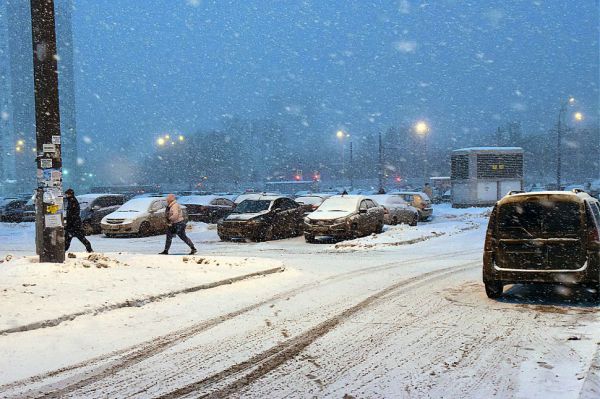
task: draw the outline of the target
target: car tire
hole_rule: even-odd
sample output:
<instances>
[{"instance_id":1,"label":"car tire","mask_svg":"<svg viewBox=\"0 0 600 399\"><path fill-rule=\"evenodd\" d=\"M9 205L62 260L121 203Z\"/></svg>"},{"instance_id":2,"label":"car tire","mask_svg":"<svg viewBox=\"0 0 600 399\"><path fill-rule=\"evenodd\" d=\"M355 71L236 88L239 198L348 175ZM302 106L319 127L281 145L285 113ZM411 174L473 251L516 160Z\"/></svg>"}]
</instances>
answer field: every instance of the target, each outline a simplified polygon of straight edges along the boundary
<instances>
[{"instance_id":1,"label":"car tire","mask_svg":"<svg viewBox=\"0 0 600 399\"><path fill-rule=\"evenodd\" d=\"M225 242L230 241L231 241L231 238L227 236L223 236L219 235L220 240Z\"/></svg>"},{"instance_id":2,"label":"car tire","mask_svg":"<svg viewBox=\"0 0 600 399\"><path fill-rule=\"evenodd\" d=\"M305 234L304 236L306 243L308 243L313 244L317 242L317 241L313 235L309 235Z\"/></svg>"},{"instance_id":3,"label":"car tire","mask_svg":"<svg viewBox=\"0 0 600 399\"><path fill-rule=\"evenodd\" d=\"M396 225L398 224L398 220L396 216L395 216L392 218L391 225Z\"/></svg>"},{"instance_id":4,"label":"car tire","mask_svg":"<svg viewBox=\"0 0 600 399\"><path fill-rule=\"evenodd\" d=\"M419 215L417 214L415 214L409 224L409 226L416 226L418 225Z\"/></svg>"},{"instance_id":5,"label":"car tire","mask_svg":"<svg viewBox=\"0 0 600 399\"><path fill-rule=\"evenodd\" d=\"M375 233L378 234L382 233L383 231L384 226L383 222L379 222L379 223L376 228Z\"/></svg>"},{"instance_id":6,"label":"car tire","mask_svg":"<svg viewBox=\"0 0 600 399\"><path fill-rule=\"evenodd\" d=\"M150 235L150 226L148 222L142 222L140 226L138 231L138 235L141 237L146 237Z\"/></svg>"},{"instance_id":7,"label":"car tire","mask_svg":"<svg viewBox=\"0 0 600 399\"><path fill-rule=\"evenodd\" d=\"M496 299L501 297L503 293L503 285L501 282L497 281L493 281L489 282L485 282L485 287L486 295L489 297L487 298Z\"/></svg>"},{"instance_id":8,"label":"car tire","mask_svg":"<svg viewBox=\"0 0 600 399\"><path fill-rule=\"evenodd\" d=\"M89 236L94 234L94 230L92 226L89 222L84 222L82 225L82 229L84 233L85 236Z\"/></svg>"}]
</instances>

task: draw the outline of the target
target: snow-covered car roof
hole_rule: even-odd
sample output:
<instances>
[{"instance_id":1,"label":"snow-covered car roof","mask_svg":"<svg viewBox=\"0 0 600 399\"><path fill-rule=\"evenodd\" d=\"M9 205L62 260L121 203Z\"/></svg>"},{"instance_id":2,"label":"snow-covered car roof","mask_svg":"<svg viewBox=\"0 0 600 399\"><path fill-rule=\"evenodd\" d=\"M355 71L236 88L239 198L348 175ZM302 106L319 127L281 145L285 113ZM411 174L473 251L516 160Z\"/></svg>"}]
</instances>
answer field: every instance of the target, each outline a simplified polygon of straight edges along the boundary
<instances>
[{"instance_id":1,"label":"snow-covered car roof","mask_svg":"<svg viewBox=\"0 0 600 399\"><path fill-rule=\"evenodd\" d=\"M314 195L304 195L306 196L301 196L296 198L295 201L299 203L313 205L311 204L316 204L321 202L330 196Z\"/></svg>"},{"instance_id":2,"label":"snow-covered car roof","mask_svg":"<svg viewBox=\"0 0 600 399\"><path fill-rule=\"evenodd\" d=\"M178 199L179 204L205 205L210 205L212 201L218 199L222 199L231 200L224 196L214 195L192 195L188 196L183 196Z\"/></svg>"},{"instance_id":3,"label":"snow-covered car roof","mask_svg":"<svg viewBox=\"0 0 600 399\"><path fill-rule=\"evenodd\" d=\"M373 195L369 195L368 198L374 199L378 204L384 205L403 204L408 205L408 203L402 197L398 195L386 194L377 194Z\"/></svg>"},{"instance_id":4,"label":"snow-covered car roof","mask_svg":"<svg viewBox=\"0 0 600 399\"><path fill-rule=\"evenodd\" d=\"M564 200L568 198L581 203L585 199L592 200L595 198L584 192L560 191L540 191L538 192L525 192L512 194L508 194L498 201L498 204L517 202L524 200L528 197L547 196L552 196L556 199L559 199L561 196Z\"/></svg>"},{"instance_id":5,"label":"snow-covered car roof","mask_svg":"<svg viewBox=\"0 0 600 399\"><path fill-rule=\"evenodd\" d=\"M128 210L139 211L146 212L150 206L154 201L159 200L166 200L166 197L143 197L139 198L135 198L128 201L119 208L116 212L130 211Z\"/></svg>"},{"instance_id":6,"label":"snow-covered car roof","mask_svg":"<svg viewBox=\"0 0 600 399\"><path fill-rule=\"evenodd\" d=\"M426 193L417 191L397 191L389 193L389 195L420 195L424 200L429 201L430 201L430 199L428 195Z\"/></svg>"},{"instance_id":7,"label":"snow-covered car roof","mask_svg":"<svg viewBox=\"0 0 600 399\"><path fill-rule=\"evenodd\" d=\"M96 193L92 194L88 194L76 195L76 198L81 202L86 201L84 202L89 202L94 200L100 197L109 196L118 196L122 197L123 195L122 194L106 193Z\"/></svg>"},{"instance_id":8,"label":"snow-covered car roof","mask_svg":"<svg viewBox=\"0 0 600 399\"><path fill-rule=\"evenodd\" d=\"M269 199L265 197L285 197L280 194L274 193L246 193L248 194L243 194L238 196L235 200L234 202L237 204L241 203L244 200L249 199L253 200L264 199Z\"/></svg>"}]
</instances>

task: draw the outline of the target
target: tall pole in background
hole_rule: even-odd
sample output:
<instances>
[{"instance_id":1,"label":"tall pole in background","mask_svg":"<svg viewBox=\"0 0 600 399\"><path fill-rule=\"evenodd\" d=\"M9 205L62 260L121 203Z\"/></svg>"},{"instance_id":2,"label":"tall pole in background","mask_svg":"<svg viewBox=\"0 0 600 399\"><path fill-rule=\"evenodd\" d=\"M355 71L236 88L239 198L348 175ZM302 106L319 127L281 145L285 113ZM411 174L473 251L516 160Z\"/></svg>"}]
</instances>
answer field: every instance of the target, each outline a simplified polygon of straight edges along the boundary
<instances>
[{"instance_id":1,"label":"tall pole in background","mask_svg":"<svg viewBox=\"0 0 600 399\"><path fill-rule=\"evenodd\" d=\"M350 141L350 153L349 165L350 185L350 189L353 189L354 185L354 174L353 155L353 143L354 142Z\"/></svg>"},{"instance_id":2,"label":"tall pole in background","mask_svg":"<svg viewBox=\"0 0 600 399\"><path fill-rule=\"evenodd\" d=\"M54 5L53 0L31 0L31 7L33 50L34 84L36 118L37 168L36 215L36 233L40 238L36 244L42 246L36 249L40 257L40 262L52 262L61 263L65 260L63 218L62 169L57 59Z\"/></svg>"},{"instance_id":3,"label":"tall pole in background","mask_svg":"<svg viewBox=\"0 0 600 399\"><path fill-rule=\"evenodd\" d=\"M566 110L566 105L562 104L559 111L557 127L557 150L556 155L557 159L556 176L556 189L561 191L561 169L562 165L561 154L562 132L562 122L561 124L562 115Z\"/></svg>"},{"instance_id":4,"label":"tall pole in background","mask_svg":"<svg viewBox=\"0 0 600 399\"><path fill-rule=\"evenodd\" d=\"M384 181L383 162L383 153L382 136L380 131L378 134L378 178L379 192L383 192L384 188L383 186L384 184L383 179Z\"/></svg>"}]
</instances>

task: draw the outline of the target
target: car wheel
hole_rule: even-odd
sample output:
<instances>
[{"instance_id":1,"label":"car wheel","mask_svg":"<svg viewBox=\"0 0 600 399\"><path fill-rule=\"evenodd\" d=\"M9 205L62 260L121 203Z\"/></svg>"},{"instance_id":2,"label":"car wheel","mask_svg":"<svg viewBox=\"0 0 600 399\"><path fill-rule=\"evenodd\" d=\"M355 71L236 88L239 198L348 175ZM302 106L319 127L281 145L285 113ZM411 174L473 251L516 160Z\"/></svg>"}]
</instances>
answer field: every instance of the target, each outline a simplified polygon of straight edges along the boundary
<instances>
[{"instance_id":1,"label":"car wheel","mask_svg":"<svg viewBox=\"0 0 600 399\"><path fill-rule=\"evenodd\" d=\"M412 219L410 223L408 224L411 226L417 226L419 218L418 214L415 214Z\"/></svg>"},{"instance_id":2,"label":"car wheel","mask_svg":"<svg viewBox=\"0 0 600 399\"><path fill-rule=\"evenodd\" d=\"M149 236L151 232L150 228L150 224L147 222L142 222L139 229L138 234L139 232L139 236L144 237Z\"/></svg>"},{"instance_id":3,"label":"car wheel","mask_svg":"<svg viewBox=\"0 0 600 399\"><path fill-rule=\"evenodd\" d=\"M398 220L396 216L395 215L392 219L391 223L392 225L396 225L398 224Z\"/></svg>"},{"instance_id":4,"label":"car wheel","mask_svg":"<svg viewBox=\"0 0 600 399\"><path fill-rule=\"evenodd\" d=\"M231 241L231 238L227 236L225 236L219 235L220 240L223 241Z\"/></svg>"},{"instance_id":5,"label":"car wheel","mask_svg":"<svg viewBox=\"0 0 600 399\"><path fill-rule=\"evenodd\" d=\"M379 222L379 224L377 225L375 233L379 234L383 232L384 225L383 222Z\"/></svg>"},{"instance_id":6,"label":"car wheel","mask_svg":"<svg viewBox=\"0 0 600 399\"><path fill-rule=\"evenodd\" d=\"M304 236L307 243L309 243L313 244L317 242L317 241L313 235L309 235L305 234Z\"/></svg>"},{"instance_id":7,"label":"car wheel","mask_svg":"<svg viewBox=\"0 0 600 399\"><path fill-rule=\"evenodd\" d=\"M494 281L490 282L485 282L485 288L486 294L489 298L494 299L499 298L502 296L503 292L503 285L501 282L497 281Z\"/></svg>"},{"instance_id":8,"label":"car wheel","mask_svg":"<svg viewBox=\"0 0 600 399\"><path fill-rule=\"evenodd\" d=\"M92 226L89 222L84 222L82 225L82 229L84 233L84 235L88 236L94 234L94 230Z\"/></svg>"}]
</instances>

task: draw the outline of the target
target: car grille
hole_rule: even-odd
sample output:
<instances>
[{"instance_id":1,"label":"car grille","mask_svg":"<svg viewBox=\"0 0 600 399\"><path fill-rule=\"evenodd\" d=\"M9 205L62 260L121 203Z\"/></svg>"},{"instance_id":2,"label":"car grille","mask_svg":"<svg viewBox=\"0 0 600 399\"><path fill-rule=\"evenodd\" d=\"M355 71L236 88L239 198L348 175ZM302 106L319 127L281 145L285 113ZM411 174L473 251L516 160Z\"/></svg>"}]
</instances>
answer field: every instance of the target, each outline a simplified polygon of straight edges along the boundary
<instances>
[{"instance_id":1,"label":"car grille","mask_svg":"<svg viewBox=\"0 0 600 399\"><path fill-rule=\"evenodd\" d=\"M335 224L335 221L333 220L315 220L317 221L313 221L312 224L320 226L326 226Z\"/></svg>"},{"instance_id":2,"label":"car grille","mask_svg":"<svg viewBox=\"0 0 600 399\"><path fill-rule=\"evenodd\" d=\"M107 223L110 224L122 224L124 220L125 219L107 219Z\"/></svg>"}]
</instances>

